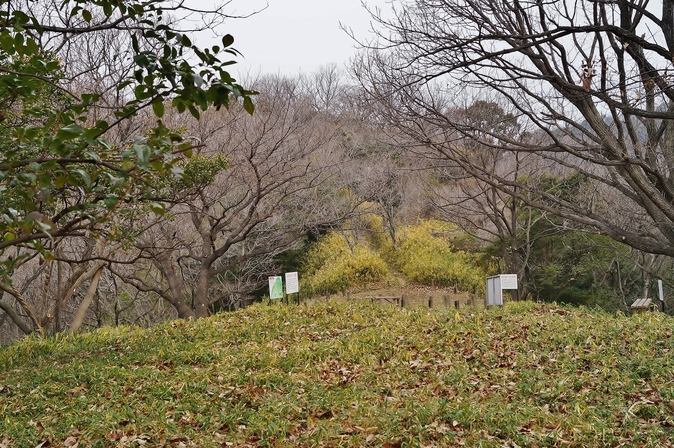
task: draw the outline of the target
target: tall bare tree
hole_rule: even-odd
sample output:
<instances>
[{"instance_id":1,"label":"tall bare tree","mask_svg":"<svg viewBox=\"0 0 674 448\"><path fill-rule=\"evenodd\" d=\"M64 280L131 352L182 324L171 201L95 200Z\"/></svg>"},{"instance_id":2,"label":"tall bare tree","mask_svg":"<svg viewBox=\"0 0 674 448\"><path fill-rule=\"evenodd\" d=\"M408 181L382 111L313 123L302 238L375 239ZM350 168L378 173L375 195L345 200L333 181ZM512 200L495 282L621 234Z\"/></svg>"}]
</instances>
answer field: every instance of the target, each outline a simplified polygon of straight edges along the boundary
<instances>
[{"instance_id":1,"label":"tall bare tree","mask_svg":"<svg viewBox=\"0 0 674 448\"><path fill-rule=\"evenodd\" d=\"M227 306L230 297L255 289L274 269L270 262L274 256L296 244L305 235L318 227L336 225L350 210L340 208L339 153L336 149L337 126L322 119L294 78L263 77L251 85L261 92L256 101L256 113L252 116L237 108L205 116L195 129L205 148L183 166L190 181L170 186L166 193L167 215L160 218L136 239L136 248L153 264L141 272L120 271L120 278L142 291L152 291L172 304L180 317L202 317L208 315L216 304Z\"/></svg>"},{"instance_id":2,"label":"tall bare tree","mask_svg":"<svg viewBox=\"0 0 674 448\"><path fill-rule=\"evenodd\" d=\"M528 204L596 230L640 250L657 254L674 255L674 184L671 174L674 163L672 132L674 117L674 86L672 78L674 46L674 1L666 0L655 6L646 0L587 1L415 0L394 2L391 12L371 11L379 31L375 38L362 44L367 49L353 67L361 84L380 105L380 116L406 133L408 143L423 155L438 155L478 180ZM569 199L553 184L500 176L473 154L465 139L476 141L483 152L535 153L561 179L575 171L587 180L585 195ZM516 134L487 122L469 122L452 114L467 97L475 100L488 99L508 107L521 125Z\"/></svg>"}]
</instances>

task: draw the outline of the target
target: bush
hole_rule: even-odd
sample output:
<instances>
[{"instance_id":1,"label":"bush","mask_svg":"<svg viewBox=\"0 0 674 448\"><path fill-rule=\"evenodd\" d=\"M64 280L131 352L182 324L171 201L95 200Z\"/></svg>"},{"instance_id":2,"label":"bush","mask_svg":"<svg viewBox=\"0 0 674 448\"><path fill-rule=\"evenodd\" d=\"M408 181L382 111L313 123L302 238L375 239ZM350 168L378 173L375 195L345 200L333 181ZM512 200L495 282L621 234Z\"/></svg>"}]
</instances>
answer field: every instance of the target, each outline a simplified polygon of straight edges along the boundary
<instances>
[{"instance_id":1,"label":"bush","mask_svg":"<svg viewBox=\"0 0 674 448\"><path fill-rule=\"evenodd\" d=\"M347 288L363 286L367 283L371 283L383 280L389 271L385 262L375 253L365 246L357 245L352 252L342 236L334 232L329 232L321 238L317 244L310 250L303 264L304 279L302 289L310 294L323 294L334 293Z\"/></svg>"},{"instance_id":2,"label":"bush","mask_svg":"<svg viewBox=\"0 0 674 448\"><path fill-rule=\"evenodd\" d=\"M486 273L479 267L479 259L473 254L454 248L450 242L450 237L456 233L456 226L443 222L430 220L403 229L402 236L397 249L393 249L392 245L385 249L389 262L405 275L409 281L425 285L448 286L456 286L462 290L482 290L484 286Z\"/></svg>"}]
</instances>

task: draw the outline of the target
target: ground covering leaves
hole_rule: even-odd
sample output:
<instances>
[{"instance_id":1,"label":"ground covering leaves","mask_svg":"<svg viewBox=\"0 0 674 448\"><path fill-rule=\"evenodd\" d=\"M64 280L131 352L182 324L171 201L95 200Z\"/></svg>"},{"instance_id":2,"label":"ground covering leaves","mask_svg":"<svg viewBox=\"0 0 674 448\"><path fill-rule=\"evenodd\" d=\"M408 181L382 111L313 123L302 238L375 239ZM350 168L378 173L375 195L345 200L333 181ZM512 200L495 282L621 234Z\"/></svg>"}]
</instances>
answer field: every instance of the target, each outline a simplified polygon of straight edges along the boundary
<instances>
[{"instance_id":1,"label":"ground covering leaves","mask_svg":"<svg viewBox=\"0 0 674 448\"><path fill-rule=\"evenodd\" d=\"M88 334L41 339L30 337L0 351L0 447L185 446L339 446L418 447L441 446L672 446L674 438L674 319L661 313L626 316L533 303L515 303L496 309L408 309L357 301L320 303L309 306L261 305L196 321L177 321L147 330L126 328L104 329Z\"/></svg>"}]
</instances>

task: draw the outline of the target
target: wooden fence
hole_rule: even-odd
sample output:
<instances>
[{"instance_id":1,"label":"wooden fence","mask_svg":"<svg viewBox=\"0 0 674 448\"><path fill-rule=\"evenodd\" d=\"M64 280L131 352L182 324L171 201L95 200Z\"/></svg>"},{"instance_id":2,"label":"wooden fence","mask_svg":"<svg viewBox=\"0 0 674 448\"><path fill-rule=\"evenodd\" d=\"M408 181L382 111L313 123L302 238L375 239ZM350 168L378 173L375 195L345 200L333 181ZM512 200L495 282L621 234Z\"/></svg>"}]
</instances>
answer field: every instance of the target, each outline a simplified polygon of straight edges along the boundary
<instances>
[{"instance_id":1,"label":"wooden fence","mask_svg":"<svg viewBox=\"0 0 674 448\"><path fill-rule=\"evenodd\" d=\"M472 296L463 299L453 298L448 294L446 294L440 297L429 295L425 303L430 309L438 307L452 308L459 309L467 306L474 307L477 305L477 300ZM403 307L411 306L412 304L408 297L404 294L399 296L368 296L363 299L373 302L384 302ZM350 295L347 299L350 300Z\"/></svg>"}]
</instances>

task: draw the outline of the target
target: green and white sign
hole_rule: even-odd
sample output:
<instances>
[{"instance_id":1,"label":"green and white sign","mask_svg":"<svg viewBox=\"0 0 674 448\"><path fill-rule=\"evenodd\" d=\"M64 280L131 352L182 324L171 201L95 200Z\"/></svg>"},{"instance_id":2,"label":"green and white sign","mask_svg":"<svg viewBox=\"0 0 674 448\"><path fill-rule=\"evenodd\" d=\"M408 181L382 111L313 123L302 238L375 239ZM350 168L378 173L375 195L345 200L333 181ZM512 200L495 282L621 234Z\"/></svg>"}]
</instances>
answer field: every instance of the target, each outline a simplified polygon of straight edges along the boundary
<instances>
[{"instance_id":1,"label":"green and white sign","mask_svg":"<svg viewBox=\"0 0 674 448\"><path fill-rule=\"evenodd\" d=\"M269 276L268 279L269 281L270 299L279 299L283 298L283 284L281 276Z\"/></svg>"}]
</instances>

